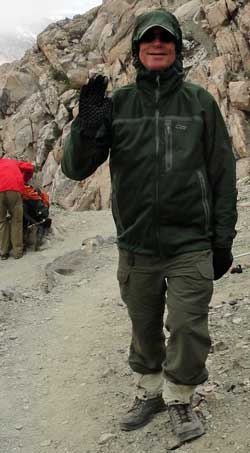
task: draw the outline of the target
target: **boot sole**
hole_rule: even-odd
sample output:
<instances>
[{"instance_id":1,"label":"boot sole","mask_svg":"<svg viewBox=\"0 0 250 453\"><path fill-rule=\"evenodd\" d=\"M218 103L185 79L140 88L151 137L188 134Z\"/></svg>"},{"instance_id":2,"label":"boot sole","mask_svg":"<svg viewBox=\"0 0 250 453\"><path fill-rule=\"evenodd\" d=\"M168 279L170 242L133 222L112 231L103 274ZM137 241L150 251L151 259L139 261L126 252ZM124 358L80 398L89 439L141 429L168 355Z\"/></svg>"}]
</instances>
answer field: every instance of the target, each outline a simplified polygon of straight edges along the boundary
<instances>
[{"instance_id":1,"label":"boot sole","mask_svg":"<svg viewBox=\"0 0 250 453\"><path fill-rule=\"evenodd\" d=\"M202 427L191 430L185 433L180 434L176 434L181 443L183 443L199 437L200 437L205 434L205 431L203 427Z\"/></svg>"},{"instance_id":2,"label":"boot sole","mask_svg":"<svg viewBox=\"0 0 250 453\"><path fill-rule=\"evenodd\" d=\"M167 405L156 410L140 423L131 425L124 423L120 422L120 429L123 431L132 431L140 428L145 426L146 425L158 414L167 410Z\"/></svg>"}]
</instances>

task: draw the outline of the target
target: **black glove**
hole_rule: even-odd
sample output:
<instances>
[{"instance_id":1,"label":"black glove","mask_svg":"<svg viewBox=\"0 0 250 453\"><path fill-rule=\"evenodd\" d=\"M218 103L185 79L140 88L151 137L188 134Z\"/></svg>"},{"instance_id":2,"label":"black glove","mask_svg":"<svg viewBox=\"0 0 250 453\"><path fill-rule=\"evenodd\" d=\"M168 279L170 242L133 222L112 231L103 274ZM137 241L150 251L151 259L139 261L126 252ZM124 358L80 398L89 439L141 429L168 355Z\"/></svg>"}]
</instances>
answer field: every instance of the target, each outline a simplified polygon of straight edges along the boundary
<instances>
[{"instance_id":1,"label":"black glove","mask_svg":"<svg viewBox=\"0 0 250 453\"><path fill-rule=\"evenodd\" d=\"M101 75L90 78L89 82L81 87L79 102L79 117L82 123L82 131L85 137L95 137L97 131L103 122L105 118L109 117L111 110L111 98L106 97L105 93L108 83L108 78Z\"/></svg>"},{"instance_id":2,"label":"black glove","mask_svg":"<svg viewBox=\"0 0 250 453\"><path fill-rule=\"evenodd\" d=\"M219 248L215 248L213 251L213 260L214 276L214 280L217 280L221 278L229 269L233 261L233 256L230 249Z\"/></svg>"}]
</instances>

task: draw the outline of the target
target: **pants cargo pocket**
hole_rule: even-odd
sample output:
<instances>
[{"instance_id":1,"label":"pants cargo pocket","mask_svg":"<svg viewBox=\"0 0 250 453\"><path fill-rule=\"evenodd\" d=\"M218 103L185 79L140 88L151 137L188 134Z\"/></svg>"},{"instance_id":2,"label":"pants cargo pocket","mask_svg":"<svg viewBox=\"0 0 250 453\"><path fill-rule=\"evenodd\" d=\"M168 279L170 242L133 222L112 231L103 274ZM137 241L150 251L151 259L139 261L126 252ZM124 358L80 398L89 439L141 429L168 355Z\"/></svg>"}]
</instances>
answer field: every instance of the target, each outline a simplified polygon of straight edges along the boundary
<instances>
[{"instance_id":1,"label":"pants cargo pocket","mask_svg":"<svg viewBox=\"0 0 250 453\"><path fill-rule=\"evenodd\" d=\"M183 268L178 267L168 280L167 306L170 310L186 313L207 313L209 304L213 293L213 280L214 274L212 260L212 255L210 251L203 252L201 256L195 256L188 260L186 259L183 263Z\"/></svg>"},{"instance_id":2,"label":"pants cargo pocket","mask_svg":"<svg viewBox=\"0 0 250 453\"><path fill-rule=\"evenodd\" d=\"M208 259L197 262L196 265L198 271L197 288L197 302L196 307L200 307L203 312L203 310L207 311L209 303L211 299L213 291L213 286L214 272L212 262L212 260ZM195 284L194 287L195 289Z\"/></svg>"},{"instance_id":3,"label":"pants cargo pocket","mask_svg":"<svg viewBox=\"0 0 250 453\"><path fill-rule=\"evenodd\" d=\"M119 283L121 297L124 302L127 303L128 292L129 278L129 270L122 269L118 269L117 274L117 279Z\"/></svg>"},{"instance_id":4,"label":"pants cargo pocket","mask_svg":"<svg viewBox=\"0 0 250 453\"><path fill-rule=\"evenodd\" d=\"M208 260L205 261L197 262L197 265L196 263L199 272L203 278L210 280L213 280L214 278L214 272L213 268L212 261Z\"/></svg>"}]
</instances>

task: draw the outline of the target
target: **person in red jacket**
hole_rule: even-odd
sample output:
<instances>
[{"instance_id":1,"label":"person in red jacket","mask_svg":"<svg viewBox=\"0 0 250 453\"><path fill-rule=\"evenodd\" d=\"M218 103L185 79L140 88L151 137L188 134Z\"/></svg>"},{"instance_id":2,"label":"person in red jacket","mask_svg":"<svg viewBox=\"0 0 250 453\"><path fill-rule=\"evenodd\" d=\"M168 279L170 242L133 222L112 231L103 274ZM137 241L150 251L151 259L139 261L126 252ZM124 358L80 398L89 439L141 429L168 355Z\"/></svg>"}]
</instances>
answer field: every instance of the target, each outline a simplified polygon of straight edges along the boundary
<instances>
[{"instance_id":1,"label":"person in red jacket","mask_svg":"<svg viewBox=\"0 0 250 453\"><path fill-rule=\"evenodd\" d=\"M34 165L29 162L25 162L7 158L0 157L0 252L2 260L7 259L9 255L10 244L13 250L13 256L17 259L23 257L23 204L22 195L24 191L24 183L28 181L32 176L34 171ZM9 220L7 214L11 215Z\"/></svg>"}]
</instances>

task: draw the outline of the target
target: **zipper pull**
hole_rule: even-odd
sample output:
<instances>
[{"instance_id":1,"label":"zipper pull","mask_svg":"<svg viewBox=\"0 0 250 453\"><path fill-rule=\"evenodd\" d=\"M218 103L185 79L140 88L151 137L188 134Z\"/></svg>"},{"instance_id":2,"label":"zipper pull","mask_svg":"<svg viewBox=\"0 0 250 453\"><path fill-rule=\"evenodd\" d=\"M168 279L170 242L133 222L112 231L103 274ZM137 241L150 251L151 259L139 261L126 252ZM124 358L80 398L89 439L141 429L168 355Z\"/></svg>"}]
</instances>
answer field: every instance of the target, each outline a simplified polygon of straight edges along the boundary
<instances>
[{"instance_id":1,"label":"zipper pull","mask_svg":"<svg viewBox=\"0 0 250 453\"><path fill-rule=\"evenodd\" d=\"M167 120L166 119L165 124L168 134L170 134L171 130L171 120Z\"/></svg>"}]
</instances>

